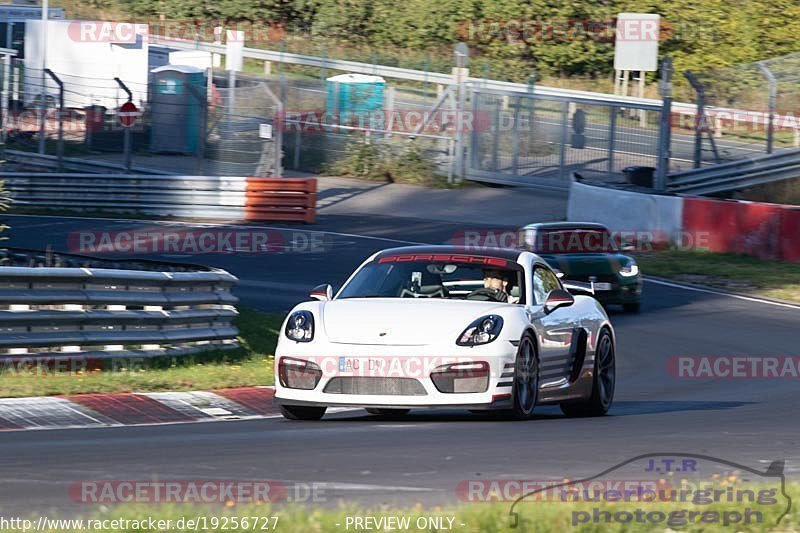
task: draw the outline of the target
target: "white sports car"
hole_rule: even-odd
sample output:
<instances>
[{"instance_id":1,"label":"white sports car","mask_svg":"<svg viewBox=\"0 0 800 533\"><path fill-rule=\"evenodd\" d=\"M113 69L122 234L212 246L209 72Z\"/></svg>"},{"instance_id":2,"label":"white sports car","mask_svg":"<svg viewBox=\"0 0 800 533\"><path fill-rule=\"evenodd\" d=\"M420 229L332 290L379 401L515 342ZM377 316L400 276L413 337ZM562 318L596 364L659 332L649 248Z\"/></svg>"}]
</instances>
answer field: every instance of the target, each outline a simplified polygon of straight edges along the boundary
<instances>
[{"instance_id":1,"label":"white sports car","mask_svg":"<svg viewBox=\"0 0 800 533\"><path fill-rule=\"evenodd\" d=\"M347 280L335 297L330 285L321 285L311 292L312 301L298 304L284 321L276 352L276 401L286 419L319 420L330 406L362 407L374 415L399 415L418 408L462 408L472 410L501 410L521 419L529 418L538 404L558 404L567 416L603 416L612 404L615 385L615 340L613 327L601 305L589 295L571 294L541 257L526 251L495 249L475 253L453 246L417 246L383 250L368 258ZM588 289L575 283L569 289L578 294Z\"/></svg>"}]
</instances>

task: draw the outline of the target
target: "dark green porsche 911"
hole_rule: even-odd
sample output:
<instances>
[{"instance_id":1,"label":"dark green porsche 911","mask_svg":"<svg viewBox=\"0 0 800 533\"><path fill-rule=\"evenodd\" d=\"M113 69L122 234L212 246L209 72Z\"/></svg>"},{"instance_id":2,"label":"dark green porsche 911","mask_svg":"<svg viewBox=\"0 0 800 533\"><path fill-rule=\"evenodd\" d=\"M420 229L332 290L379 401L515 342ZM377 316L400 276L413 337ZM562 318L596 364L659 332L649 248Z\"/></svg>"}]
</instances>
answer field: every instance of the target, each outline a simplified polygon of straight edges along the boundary
<instances>
[{"instance_id":1,"label":"dark green porsche 911","mask_svg":"<svg viewBox=\"0 0 800 533\"><path fill-rule=\"evenodd\" d=\"M563 279L593 284L595 298L604 305L611 304L622 305L625 310L631 312L639 312L642 294L642 277L634 258L622 252L628 249L620 246L605 226L597 223L567 222L552 222L531 224L522 228L522 240L524 248L535 253L541 257L554 269L563 273Z\"/></svg>"}]
</instances>

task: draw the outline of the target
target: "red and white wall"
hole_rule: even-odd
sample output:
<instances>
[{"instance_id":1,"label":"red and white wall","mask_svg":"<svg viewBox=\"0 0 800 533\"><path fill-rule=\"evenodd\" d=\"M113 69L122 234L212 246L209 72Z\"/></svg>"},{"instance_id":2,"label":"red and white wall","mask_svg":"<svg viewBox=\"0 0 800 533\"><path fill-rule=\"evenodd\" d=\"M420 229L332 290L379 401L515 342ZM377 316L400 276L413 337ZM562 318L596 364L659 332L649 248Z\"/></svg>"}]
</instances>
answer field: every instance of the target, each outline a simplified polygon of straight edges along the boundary
<instances>
[{"instance_id":1,"label":"red and white wall","mask_svg":"<svg viewBox=\"0 0 800 533\"><path fill-rule=\"evenodd\" d=\"M712 251L744 254L763 259L776 259L791 262L800 262L800 206L781 205L742 201L646 194L594 186L573 181L570 193L567 216L569 221L588 221L602 223L615 232L643 231L652 233L656 242Z\"/></svg>"}]
</instances>

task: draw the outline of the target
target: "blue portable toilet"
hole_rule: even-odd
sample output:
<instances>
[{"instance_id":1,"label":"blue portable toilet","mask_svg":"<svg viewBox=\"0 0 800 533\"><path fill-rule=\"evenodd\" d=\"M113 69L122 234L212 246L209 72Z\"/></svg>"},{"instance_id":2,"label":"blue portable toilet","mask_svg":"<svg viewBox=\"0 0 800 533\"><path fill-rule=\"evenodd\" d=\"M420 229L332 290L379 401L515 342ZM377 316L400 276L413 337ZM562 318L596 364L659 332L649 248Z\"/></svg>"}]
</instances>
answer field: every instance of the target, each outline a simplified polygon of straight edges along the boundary
<instances>
[{"instance_id":1,"label":"blue portable toilet","mask_svg":"<svg viewBox=\"0 0 800 533\"><path fill-rule=\"evenodd\" d=\"M205 134L204 115L206 103L206 74L204 70L195 66L173 65L165 65L151 70L152 77L150 95L151 133L150 140L150 151L157 153L172 153L195 154L199 146L200 136Z\"/></svg>"},{"instance_id":2,"label":"blue portable toilet","mask_svg":"<svg viewBox=\"0 0 800 533\"><path fill-rule=\"evenodd\" d=\"M340 123L354 123L368 127L382 127L382 121L381 112L384 104L385 82L384 77L360 74L343 74L327 78L327 92L326 111L329 115L334 117L338 116ZM381 121L376 123L376 117Z\"/></svg>"}]
</instances>

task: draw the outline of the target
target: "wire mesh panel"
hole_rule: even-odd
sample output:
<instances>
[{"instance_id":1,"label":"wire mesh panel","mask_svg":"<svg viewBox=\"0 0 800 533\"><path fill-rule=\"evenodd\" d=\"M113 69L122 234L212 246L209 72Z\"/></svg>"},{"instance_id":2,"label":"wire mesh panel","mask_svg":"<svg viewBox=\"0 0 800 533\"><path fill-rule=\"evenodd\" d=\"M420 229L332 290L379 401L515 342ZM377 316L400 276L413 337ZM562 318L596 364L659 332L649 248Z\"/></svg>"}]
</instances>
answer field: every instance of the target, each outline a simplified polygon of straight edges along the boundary
<instances>
[{"instance_id":1,"label":"wire mesh panel","mask_svg":"<svg viewBox=\"0 0 800 533\"><path fill-rule=\"evenodd\" d=\"M510 182L566 188L571 172L579 172L584 175L621 175L623 168L634 165L656 167L658 158L660 109L653 106L629 108L616 104L521 93L503 93L480 88L472 91L471 96L475 127L470 134L469 173Z\"/></svg>"},{"instance_id":2,"label":"wire mesh panel","mask_svg":"<svg viewBox=\"0 0 800 533\"><path fill-rule=\"evenodd\" d=\"M442 112L432 110L436 100L435 95L408 87L389 87L380 109L365 110L343 113L330 105L332 87L329 81L317 79L275 78L270 80L269 85L275 93L280 95L283 105L282 117L278 124L283 136L284 166L289 169L311 172L336 172L343 162L352 162L347 171L364 162L364 172L381 166L370 164L381 161L400 161L410 166L417 164L429 166L445 176L452 173L453 151L453 138L452 125L442 125ZM425 120L429 121L421 131L415 131Z\"/></svg>"},{"instance_id":3,"label":"wire mesh panel","mask_svg":"<svg viewBox=\"0 0 800 533\"><path fill-rule=\"evenodd\" d=\"M276 169L276 144L272 134L274 127L274 119L279 110L276 104L271 98L265 82L255 82L248 80L239 80L234 87L229 86L217 88L207 111L208 118L205 151L207 161L206 172L211 174L241 176L272 176Z\"/></svg>"},{"instance_id":4,"label":"wire mesh panel","mask_svg":"<svg viewBox=\"0 0 800 533\"><path fill-rule=\"evenodd\" d=\"M694 159L699 159L701 165L726 162L768 152L768 127L770 111L770 92L769 81L757 64L752 63L747 65L711 70L696 75L697 100L703 111L694 127L696 135L693 142L698 143L695 147Z\"/></svg>"}]
</instances>

